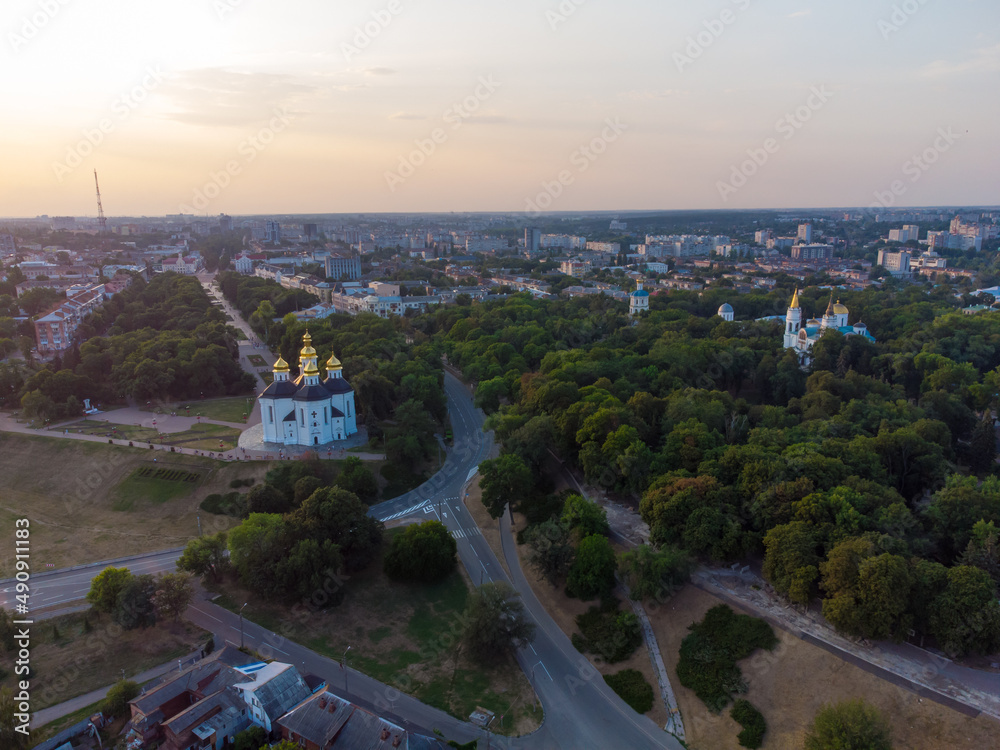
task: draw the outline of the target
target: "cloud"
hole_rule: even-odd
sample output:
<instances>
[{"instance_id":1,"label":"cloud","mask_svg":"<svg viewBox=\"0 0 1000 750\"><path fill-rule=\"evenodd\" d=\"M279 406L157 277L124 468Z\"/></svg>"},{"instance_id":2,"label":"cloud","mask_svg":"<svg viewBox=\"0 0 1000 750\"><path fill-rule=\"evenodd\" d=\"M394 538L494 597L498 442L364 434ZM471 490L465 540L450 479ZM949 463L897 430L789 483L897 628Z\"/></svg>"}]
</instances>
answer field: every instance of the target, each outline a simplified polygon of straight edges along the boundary
<instances>
[{"instance_id":1,"label":"cloud","mask_svg":"<svg viewBox=\"0 0 1000 750\"><path fill-rule=\"evenodd\" d=\"M424 120L428 118L424 115L405 112L398 112L389 116L389 119L394 120Z\"/></svg>"},{"instance_id":2,"label":"cloud","mask_svg":"<svg viewBox=\"0 0 1000 750\"><path fill-rule=\"evenodd\" d=\"M787 15L787 18L792 19L807 16L811 14L811 9L807 9L805 10L797 11Z\"/></svg>"},{"instance_id":3,"label":"cloud","mask_svg":"<svg viewBox=\"0 0 1000 750\"><path fill-rule=\"evenodd\" d=\"M289 74L247 73L212 68L185 71L174 76L158 92L167 99L170 105L165 116L169 119L192 125L238 127L255 124L268 117L276 106L309 96L318 91L316 86L304 83Z\"/></svg>"},{"instance_id":4,"label":"cloud","mask_svg":"<svg viewBox=\"0 0 1000 750\"><path fill-rule=\"evenodd\" d=\"M991 47L981 48L974 51L973 55L965 60L956 62L944 60L938 60L930 63L923 68L921 73L924 77L937 78L968 73L985 72L994 72L1000 70L1000 43Z\"/></svg>"}]
</instances>

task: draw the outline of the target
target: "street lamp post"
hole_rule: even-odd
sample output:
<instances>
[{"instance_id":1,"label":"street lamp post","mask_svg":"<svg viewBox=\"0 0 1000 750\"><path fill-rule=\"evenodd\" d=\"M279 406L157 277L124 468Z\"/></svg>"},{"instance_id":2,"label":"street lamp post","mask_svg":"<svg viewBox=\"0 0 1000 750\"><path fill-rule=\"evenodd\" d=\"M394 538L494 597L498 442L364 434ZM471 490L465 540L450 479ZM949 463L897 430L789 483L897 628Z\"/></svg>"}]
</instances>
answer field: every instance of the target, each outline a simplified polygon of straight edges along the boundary
<instances>
[{"instance_id":1,"label":"street lamp post","mask_svg":"<svg viewBox=\"0 0 1000 750\"><path fill-rule=\"evenodd\" d=\"M243 610L249 603L245 603L239 610L240 623L241 641L240 648L243 649L244 647L244 640L243 617Z\"/></svg>"},{"instance_id":2,"label":"street lamp post","mask_svg":"<svg viewBox=\"0 0 1000 750\"><path fill-rule=\"evenodd\" d=\"M343 655L341 663L341 667L344 671L345 683L345 693L349 692L348 691L348 674L346 662L348 652L350 651L352 647L349 644Z\"/></svg>"}]
</instances>

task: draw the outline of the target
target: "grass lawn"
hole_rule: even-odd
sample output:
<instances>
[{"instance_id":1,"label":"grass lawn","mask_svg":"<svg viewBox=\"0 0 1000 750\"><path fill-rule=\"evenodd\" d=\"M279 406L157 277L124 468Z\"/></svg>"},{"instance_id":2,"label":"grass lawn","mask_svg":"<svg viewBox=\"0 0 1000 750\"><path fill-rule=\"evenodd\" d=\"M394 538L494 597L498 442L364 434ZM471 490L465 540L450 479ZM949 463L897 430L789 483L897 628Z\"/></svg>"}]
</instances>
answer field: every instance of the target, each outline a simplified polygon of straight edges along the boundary
<instances>
[{"instance_id":1,"label":"grass lawn","mask_svg":"<svg viewBox=\"0 0 1000 750\"><path fill-rule=\"evenodd\" d=\"M242 341L248 340L247 336L242 329L233 327L236 332L236 336L237 340Z\"/></svg>"},{"instance_id":2,"label":"grass lawn","mask_svg":"<svg viewBox=\"0 0 1000 750\"><path fill-rule=\"evenodd\" d=\"M167 414L176 413L177 415L194 417L199 415L205 418L238 424L243 422L243 415L247 413L248 407L252 409L254 404L248 397L233 397L182 402L158 406L150 410L160 414Z\"/></svg>"},{"instance_id":3,"label":"grass lawn","mask_svg":"<svg viewBox=\"0 0 1000 750\"><path fill-rule=\"evenodd\" d=\"M216 451L220 450L218 443L220 439L224 443L222 450L230 450L235 446L241 433L241 429L208 423L202 424L194 423L189 430L178 433L160 433L154 428L129 425L112 425L108 423L91 420L83 420L62 428L71 433L85 434L144 443L150 443ZM238 421L242 421L242 413Z\"/></svg>"},{"instance_id":4,"label":"grass lawn","mask_svg":"<svg viewBox=\"0 0 1000 750\"><path fill-rule=\"evenodd\" d=\"M120 679L123 668L128 678L152 668L188 655L203 646L210 634L187 622L159 624L151 628L122 631L107 617L88 612L67 615L35 624L32 629L31 667L32 671L32 707L37 710L55 705L91 691L109 686ZM14 684L15 675L11 671L0 684L9 687Z\"/></svg>"},{"instance_id":5,"label":"grass lawn","mask_svg":"<svg viewBox=\"0 0 1000 750\"><path fill-rule=\"evenodd\" d=\"M273 381L273 372L269 371L259 372L258 374L267 385L270 385Z\"/></svg>"},{"instance_id":6,"label":"grass lawn","mask_svg":"<svg viewBox=\"0 0 1000 750\"><path fill-rule=\"evenodd\" d=\"M256 367L267 367L268 365L267 361L259 354L250 354L247 358L252 365Z\"/></svg>"},{"instance_id":7,"label":"grass lawn","mask_svg":"<svg viewBox=\"0 0 1000 750\"><path fill-rule=\"evenodd\" d=\"M382 574L380 559L367 570L353 576L347 584L346 597L340 606L299 619L288 619L289 606L264 602L236 584L226 584L217 603L235 612L248 601L244 616L271 630L282 632L293 640L338 661L350 645L349 665L463 720L479 705L506 716L504 734L524 734L538 727L542 719L541 710L534 708L534 696L530 685L513 658L495 667L483 667L465 656L460 648L457 628L470 590L464 573L456 572L439 585L421 586L394 583Z\"/></svg>"},{"instance_id":8,"label":"grass lawn","mask_svg":"<svg viewBox=\"0 0 1000 750\"><path fill-rule=\"evenodd\" d=\"M147 501L156 504L161 504L184 497L200 484L203 473L190 471L187 467L180 468L172 466L169 461L157 461L154 466L146 466L138 468L115 487L113 495L112 509L116 511L131 511L137 502Z\"/></svg>"},{"instance_id":9,"label":"grass lawn","mask_svg":"<svg viewBox=\"0 0 1000 750\"><path fill-rule=\"evenodd\" d=\"M268 462L220 462L201 457L56 438L0 433L0 529L13 529L16 518L30 519L33 568L43 571L47 565L58 568L182 546L198 534L199 503L210 493L228 493L231 480L254 477L259 483L272 464ZM126 482L140 468L168 466L202 474L201 484L183 483L187 493L162 497L158 503L140 499L134 482ZM233 525L234 518L201 514L204 533L213 533ZM14 575L12 553L0 556L0 578ZM118 512L113 507L123 499L117 488L124 483L125 498L131 493L134 499L129 512Z\"/></svg>"}]
</instances>

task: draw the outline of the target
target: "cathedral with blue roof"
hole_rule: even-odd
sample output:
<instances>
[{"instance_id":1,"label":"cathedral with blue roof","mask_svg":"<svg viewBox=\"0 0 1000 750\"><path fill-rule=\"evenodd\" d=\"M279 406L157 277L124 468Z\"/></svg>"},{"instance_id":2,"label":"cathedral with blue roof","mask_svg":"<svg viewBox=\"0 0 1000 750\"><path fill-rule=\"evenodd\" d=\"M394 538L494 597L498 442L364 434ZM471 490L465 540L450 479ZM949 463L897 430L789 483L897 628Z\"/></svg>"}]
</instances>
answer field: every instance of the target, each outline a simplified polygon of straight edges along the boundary
<instances>
[{"instance_id":1,"label":"cathedral with blue roof","mask_svg":"<svg viewBox=\"0 0 1000 750\"><path fill-rule=\"evenodd\" d=\"M813 346L828 329L836 330L846 336L857 335L863 336L873 343L875 340L864 323L859 321L853 325L848 324L849 309L838 301L834 303L832 294L826 311L821 319L810 319L803 322L803 315L796 289L786 315L786 326L784 336L784 348L796 350L805 365L811 360L810 352Z\"/></svg>"},{"instance_id":2,"label":"cathedral with blue roof","mask_svg":"<svg viewBox=\"0 0 1000 750\"><path fill-rule=\"evenodd\" d=\"M317 352L311 345L311 336L306 332L300 354L300 375L295 379L290 381L290 367L280 356L273 368L273 381L259 397L264 438L264 442L295 446L318 446L344 439L358 432L356 408L353 388L343 376L341 362L333 353L325 365L326 378L321 380Z\"/></svg>"}]
</instances>

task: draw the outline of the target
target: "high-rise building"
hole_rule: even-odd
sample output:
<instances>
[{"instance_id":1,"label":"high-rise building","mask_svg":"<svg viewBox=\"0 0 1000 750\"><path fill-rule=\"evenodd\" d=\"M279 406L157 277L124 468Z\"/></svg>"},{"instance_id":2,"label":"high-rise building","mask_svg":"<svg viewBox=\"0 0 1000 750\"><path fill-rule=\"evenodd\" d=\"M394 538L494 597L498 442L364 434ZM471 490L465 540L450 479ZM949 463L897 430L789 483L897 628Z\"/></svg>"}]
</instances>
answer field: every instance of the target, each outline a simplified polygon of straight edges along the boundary
<instances>
[{"instance_id":1,"label":"high-rise building","mask_svg":"<svg viewBox=\"0 0 1000 750\"><path fill-rule=\"evenodd\" d=\"M231 217L225 214L220 214L219 219L219 225L220 229L224 232L229 232L233 230L233 221Z\"/></svg>"},{"instance_id":2,"label":"high-rise building","mask_svg":"<svg viewBox=\"0 0 1000 750\"><path fill-rule=\"evenodd\" d=\"M318 225L314 223L307 223L303 225L303 232L306 238L312 239L318 237Z\"/></svg>"},{"instance_id":3,"label":"high-rise building","mask_svg":"<svg viewBox=\"0 0 1000 750\"><path fill-rule=\"evenodd\" d=\"M265 241L269 243L280 244L281 240L281 232L280 223L277 221L267 220L265 226Z\"/></svg>"},{"instance_id":4,"label":"high-rise building","mask_svg":"<svg viewBox=\"0 0 1000 750\"><path fill-rule=\"evenodd\" d=\"M802 241L808 244L812 242L813 234L813 228L811 222L806 224L802 224L798 226L798 231L797 236L798 240Z\"/></svg>"},{"instance_id":5,"label":"high-rise building","mask_svg":"<svg viewBox=\"0 0 1000 750\"><path fill-rule=\"evenodd\" d=\"M910 269L911 253L907 251L897 252L889 252L885 250L879 250L877 260L877 264L883 266L894 277L901 278L910 276L911 271Z\"/></svg>"},{"instance_id":6,"label":"high-rise building","mask_svg":"<svg viewBox=\"0 0 1000 750\"><path fill-rule=\"evenodd\" d=\"M800 244L792 247L791 251L793 260L833 260L833 246L825 244Z\"/></svg>"},{"instance_id":7,"label":"high-rise building","mask_svg":"<svg viewBox=\"0 0 1000 750\"><path fill-rule=\"evenodd\" d=\"M540 229L534 228L525 228L524 245L526 250L530 252L537 252L540 250L542 234Z\"/></svg>"}]
</instances>

